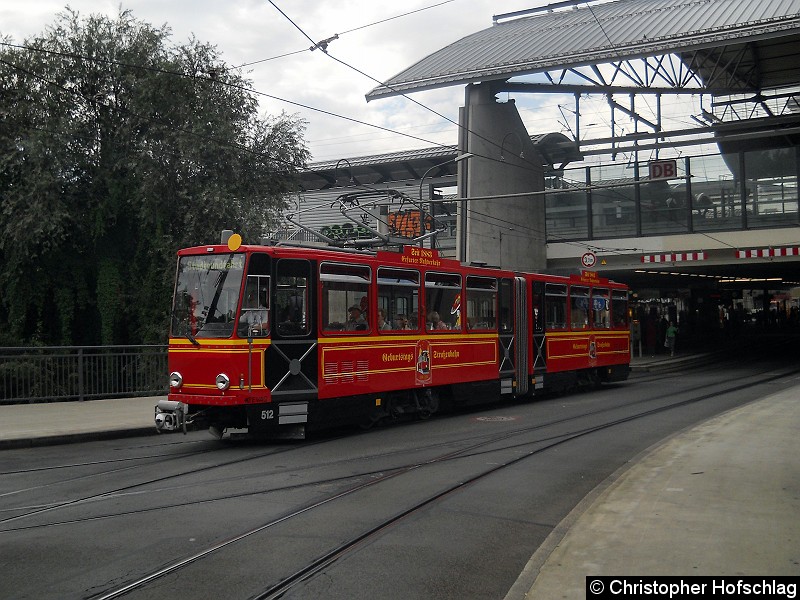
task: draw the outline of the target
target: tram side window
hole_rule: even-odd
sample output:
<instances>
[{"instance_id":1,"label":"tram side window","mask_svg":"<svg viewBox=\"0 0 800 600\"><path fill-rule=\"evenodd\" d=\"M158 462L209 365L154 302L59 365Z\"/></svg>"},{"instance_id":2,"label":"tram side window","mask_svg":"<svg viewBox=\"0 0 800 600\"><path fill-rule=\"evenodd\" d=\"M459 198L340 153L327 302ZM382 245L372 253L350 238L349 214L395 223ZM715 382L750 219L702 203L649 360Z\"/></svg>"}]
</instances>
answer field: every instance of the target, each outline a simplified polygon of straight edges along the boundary
<instances>
[{"instance_id":1,"label":"tram side window","mask_svg":"<svg viewBox=\"0 0 800 600\"><path fill-rule=\"evenodd\" d=\"M589 288L580 286L572 286L570 290L570 321L572 329L583 329L588 328L590 320Z\"/></svg>"},{"instance_id":2,"label":"tram side window","mask_svg":"<svg viewBox=\"0 0 800 600\"><path fill-rule=\"evenodd\" d=\"M419 271L411 270L380 267L377 276L378 298L378 308L385 310L385 323L384 330L399 331L418 331L419 292L420 276Z\"/></svg>"},{"instance_id":3,"label":"tram side window","mask_svg":"<svg viewBox=\"0 0 800 600\"><path fill-rule=\"evenodd\" d=\"M545 287L545 297L546 329L567 329L567 286L562 284L552 284L548 283Z\"/></svg>"},{"instance_id":4,"label":"tram side window","mask_svg":"<svg viewBox=\"0 0 800 600\"><path fill-rule=\"evenodd\" d=\"M592 290L592 303L591 303L594 328L610 328L610 314L609 289L595 289Z\"/></svg>"},{"instance_id":5,"label":"tram side window","mask_svg":"<svg viewBox=\"0 0 800 600\"><path fill-rule=\"evenodd\" d=\"M368 294L371 277L371 270L368 266L334 263L321 263L320 268L321 294L321 321L322 331L331 332L361 333L369 329L369 323L372 318L368 313Z\"/></svg>"},{"instance_id":6,"label":"tram side window","mask_svg":"<svg viewBox=\"0 0 800 600\"><path fill-rule=\"evenodd\" d=\"M612 327L617 328L628 328L628 293L623 290L612 290L612 296L611 311Z\"/></svg>"},{"instance_id":7,"label":"tram side window","mask_svg":"<svg viewBox=\"0 0 800 600\"><path fill-rule=\"evenodd\" d=\"M428 272L425 277L426 307L426 327L428 331L443 331L457 329L461 329L461 276L457 274Z\"/></svg>"},{"instance_id":8,"label":"tram side window","mask_svg":"<svg viewBox=\"0 0 800 600\"><path fill-rule=\"evenodd\" d=\"M275 320L275 328L281 336L306 336L310 331L309 307L310 305L309 296L310 262L303 260L283 259L278 261L276 275L274 316Z\"/></svg>"},{"instance_id":9,"label":"tram side window","mask_svg":"<svg viewBox=\"0 0 800 600\"><path fill-rule=\"evenodd\" d=\"M477 276L467 276L466 280L467 318L467 327L469 331L480 330L489 330L496 331L497 279Z\"/></svg>"}]
</instances>

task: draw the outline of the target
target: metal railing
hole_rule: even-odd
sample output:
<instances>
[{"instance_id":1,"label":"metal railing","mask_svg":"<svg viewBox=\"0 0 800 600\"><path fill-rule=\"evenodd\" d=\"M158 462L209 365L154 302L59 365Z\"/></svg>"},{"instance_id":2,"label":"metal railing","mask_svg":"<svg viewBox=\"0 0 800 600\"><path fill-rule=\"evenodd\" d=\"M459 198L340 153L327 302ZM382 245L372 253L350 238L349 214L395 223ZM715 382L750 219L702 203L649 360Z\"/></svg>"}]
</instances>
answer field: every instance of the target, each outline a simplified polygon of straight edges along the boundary
<instances>
[{"instance_id":1,"label":"metal railing","mask_svg":"<svg viewBox=\"0 0 800 600\"><path fill-rule=\"evenodd\" d=\"M0 347L0 403L37 402L121 397L125 396L166 395L168 386L167 369L167 345L143 345L139 346L77 346L55 347Z\"/></svg>"}]
</instances>

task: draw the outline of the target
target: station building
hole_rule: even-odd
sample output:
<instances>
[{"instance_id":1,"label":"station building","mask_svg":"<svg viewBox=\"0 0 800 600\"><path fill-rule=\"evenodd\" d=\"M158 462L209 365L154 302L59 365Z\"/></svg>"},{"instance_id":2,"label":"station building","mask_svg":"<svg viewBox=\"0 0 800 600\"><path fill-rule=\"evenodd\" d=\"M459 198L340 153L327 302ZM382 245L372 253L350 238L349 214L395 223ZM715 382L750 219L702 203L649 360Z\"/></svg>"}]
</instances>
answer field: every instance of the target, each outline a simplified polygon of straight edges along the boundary
<instances>
[{"instance_id":1,"label":"station building","mask_svg":"<svg viewBox=\"0 0 800 600\"><path fill-rule=\"evenodd\" d=\"M614 2L559 2L540 9L493 17L493 25L433 53L367 94L368 101L444 86L464 85L466 99L460 111L458 140L454 145L311 164L276 239L289 242L323 238L343 245L366 246L376 240L412 240L465 262L568 275L585 270L631 285L638 322L676 320L684 332L700 337L745 327L796 327L800 284L800 206L798 202L800 119L800 0L618 0ZM575 97L569 132L528 132L512 96L567 93ZM609 135L591 139L581 127L582 104L589 95L607 100ZM685 97L695 108L686 115L687 127L668 129L663 124L661 102L666 97Z\"/></svg>"}]
</instances>

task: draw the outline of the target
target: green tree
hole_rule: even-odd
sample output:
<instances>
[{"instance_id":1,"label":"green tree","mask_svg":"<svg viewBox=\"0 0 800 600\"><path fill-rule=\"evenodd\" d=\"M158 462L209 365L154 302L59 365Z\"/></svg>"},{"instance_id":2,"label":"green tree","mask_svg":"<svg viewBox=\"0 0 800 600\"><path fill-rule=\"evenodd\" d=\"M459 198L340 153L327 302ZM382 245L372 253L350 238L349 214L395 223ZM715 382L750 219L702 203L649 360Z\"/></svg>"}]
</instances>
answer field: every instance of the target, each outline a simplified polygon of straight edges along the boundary
<instances>
[{"instance_id":1,"label":"green tree","mask_svg":"<svg viewBox=\"0 0 800 600\"><path fill-rule=\"evenodd\" d=\"M45 32L18 46L3 41L0 52L0 344L95 344L164 342L177 248L214 242L223 228L235 229L250 241L263 236L283 207L295 173L306 163L309 155L302 138L305 124L295 116L261 117L249 81L223 63L215 47L193 40L171 47L168 27L155 28L136 19L126 10L113 19L95 14L85 18L67 8Z\"/></svg>"}]
</instances>

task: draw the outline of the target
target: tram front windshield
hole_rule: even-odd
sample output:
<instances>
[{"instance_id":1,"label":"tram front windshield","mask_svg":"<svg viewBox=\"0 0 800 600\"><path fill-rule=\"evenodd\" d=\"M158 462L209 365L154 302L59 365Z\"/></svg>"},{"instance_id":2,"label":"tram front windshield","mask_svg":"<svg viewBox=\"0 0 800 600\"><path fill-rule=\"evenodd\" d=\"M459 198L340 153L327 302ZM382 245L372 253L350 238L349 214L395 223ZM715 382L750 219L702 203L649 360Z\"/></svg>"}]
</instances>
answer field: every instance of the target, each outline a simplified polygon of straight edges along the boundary
<instances>
[{"instance_id":1,"label":"tram front windshield","mask_svg":"<svg viewBox=\"0 0 800 600\"><path fill-rule=\"evenodd\" d=\"M237 306L241 288L245 258L245 254L231 254L229 255L202 255L181 257L178 264L177 278L172 311L171 332L174 337L185 337L191 340L197 337L214 338L229 338L234 330Z\"/></svg>"}]
</instances>

